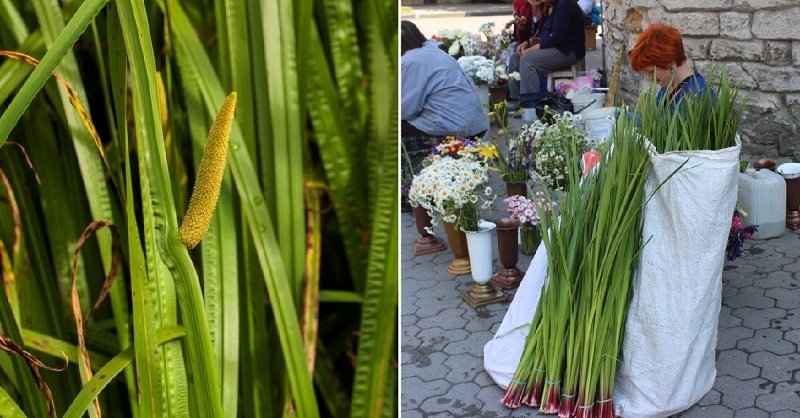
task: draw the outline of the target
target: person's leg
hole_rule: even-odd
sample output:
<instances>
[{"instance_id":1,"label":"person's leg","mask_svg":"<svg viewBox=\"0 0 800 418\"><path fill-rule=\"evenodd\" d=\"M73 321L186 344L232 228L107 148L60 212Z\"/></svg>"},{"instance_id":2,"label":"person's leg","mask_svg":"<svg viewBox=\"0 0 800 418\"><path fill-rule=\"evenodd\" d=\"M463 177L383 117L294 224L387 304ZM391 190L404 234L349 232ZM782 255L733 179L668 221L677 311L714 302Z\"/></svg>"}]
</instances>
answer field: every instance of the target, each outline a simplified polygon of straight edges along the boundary
<instances>
[{"instance_id":1,"label":"person's leg","mask_svg":"<svg viewBox=\"0 0 800 418\"><path fill-rule=\"evenodd\" d=\"M520 86L520 93L523 95L540 92L539 77L540 72L544 74L548 73L557 69L570 66L578 61L573 51L566 55L554 48L548 48L541 50L526 54L520 58L520 73L521 77Z\"/></svg>"}]
</instances>

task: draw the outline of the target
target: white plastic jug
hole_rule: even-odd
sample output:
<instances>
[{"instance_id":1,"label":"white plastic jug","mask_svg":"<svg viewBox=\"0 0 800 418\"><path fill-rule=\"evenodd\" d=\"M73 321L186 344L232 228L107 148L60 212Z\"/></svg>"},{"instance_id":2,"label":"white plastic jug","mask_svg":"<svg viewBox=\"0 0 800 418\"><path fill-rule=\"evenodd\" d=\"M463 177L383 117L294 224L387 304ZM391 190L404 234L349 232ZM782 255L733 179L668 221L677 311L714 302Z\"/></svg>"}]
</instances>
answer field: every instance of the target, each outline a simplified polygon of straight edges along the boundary
<instances>
[{"instance_id":1,"label":"white plastic jug","mask_svg":"<svg viewBox=\"0 0 800 418\"><path fill-rule=\"evenodd\" d=\"M741 219L744 226L758 225L758 232L754 234L753 239L762 239L780 236L785 231L786 215L786 184L782 176L766 169L756 170L751 168L744 173L739 173L738 198L738 205L749 215Z\"/></svg>"}]
</instances>

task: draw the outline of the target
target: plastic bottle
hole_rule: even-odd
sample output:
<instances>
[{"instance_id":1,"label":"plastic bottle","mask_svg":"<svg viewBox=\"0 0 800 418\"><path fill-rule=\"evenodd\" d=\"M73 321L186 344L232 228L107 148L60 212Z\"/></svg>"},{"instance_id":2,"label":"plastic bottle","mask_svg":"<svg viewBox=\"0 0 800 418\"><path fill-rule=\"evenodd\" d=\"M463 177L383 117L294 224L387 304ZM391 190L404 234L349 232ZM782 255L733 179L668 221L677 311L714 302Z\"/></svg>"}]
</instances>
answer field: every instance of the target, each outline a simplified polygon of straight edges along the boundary
<instances>
[{"instance_id":1,"label":"plastic bottle","mask_svg":"<svg viewBox=\"0 0 800 418\"><path fill-rule=\"evenodd\" d=\"M741 219L744 226L758 225L758 232L752 237L756 239L762 239L780 236L785 231L786 215L786 184L782 176L766 169L758 170L750 168L744 173L739 173L738 196L738 206L748 214Z\"/></svg>"}]
</instances>

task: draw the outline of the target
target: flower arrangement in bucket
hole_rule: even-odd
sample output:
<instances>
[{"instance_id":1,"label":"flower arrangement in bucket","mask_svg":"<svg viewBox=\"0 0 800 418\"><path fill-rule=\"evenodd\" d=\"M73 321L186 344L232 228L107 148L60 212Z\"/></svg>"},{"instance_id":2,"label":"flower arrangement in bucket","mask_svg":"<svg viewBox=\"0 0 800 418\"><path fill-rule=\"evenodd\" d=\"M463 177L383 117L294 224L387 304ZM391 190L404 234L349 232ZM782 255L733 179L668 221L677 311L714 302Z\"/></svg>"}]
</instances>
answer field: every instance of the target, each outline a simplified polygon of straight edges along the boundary
<instances>
[{"instance_id":1,"label":"flower arrangement in bucket","mask_svg":"<svg viewBox=\"0 0 800 418\"><path fill-rule=\"evenodd\" d=\"M741 249L742 245L746 239L751 239L753 235L758 231L758 225L744 226L743 227L741 218L748 215L739 208L735 209L733 216L731 228L728 238L726 248L726 261L732 261L741 256Z\"/></svg>"},{"instance_id":2,"label":"flower arrangement in bucket","mask_svg":"<svg viewBox=\"0 0 800 418\"><path fill-rule=\"evenodd\" d=\"M548 203L541 192L536 193L536 202L524 196L511 196L503 200L507 207L511 218L519 220L521 225L520 234L521 243L520 250L524 255L533 255L541 240L541 235L539 230L540 218L538 208L544 211L548 212L557 208L557 202Z\"/></svg>"},{"instance_id":3,"label":"flower arrangement in bucket","mask_svg":"<svg viewBox=\"0 0 800 418\"><path fill-rule=\"evenodd\" d=\"M467 76L470 77L476 86L483 85L488 85L489 81L494 79L494 65L492 60L480 55L471 55L467 56L463 56L457 59L460 66Z\"/></svg>"},{"instance_id":4,"label":"flower arrangement in bucket","mask_svg":"<svg viewBox=\"0 0 800 418\"><path fill-rule=\"evenodd\" d=\"M438 47L457 59L464 56L474 55L477 51L478 47L473 36L470 32L459 29L443 29L431 38L440 43Z\"/></svg>"},{"instance_id":5,"label":"flower arrangement in bucket","mask_svg":"<svg viewBox=\"0 0 800 418\"><path fill-rule=\"evenodd\" d=\"M516 71L509 73L506 72L506 67L503 65L495 65L494 78L488 82L490 87L507 87L510 80L520 81L520 74Z\"/></svg>"},{"instance_id":6,"label":"flower arrangement in bucket","mask_svg":"<svg viewBox=\"0 0 800 418\"><path fill-rule=\"evenodd\" d=\"M531 170L535 169L535 162L533 156L533 141L534 137L528 134L524 125L520 134L510 138L506 136L505 143L507 151L505 154L498 151L498 172L504 182L512 184L526 183L530 176Z\"/></svg>"},{"instance_id":7,"label":"flower arrangement in bucket","mask_svg":"<svg viewBox=\"0 0 800 418\"><path fill-rule=\"evenodd\" d=\"M570 112L565 112L561 114L545 109L548 119L552 123L543 123L540 119L529 125L523 125L518 137L531 142L534 157L532 169L547 186L555 190L564 190L567 183L567 174L570 165L578 165L580 161L570 161L566 156L571 154L567 151L576 148L579 155L586 151L587 145L584 132L577 124Z\"/></svg>"},{"instance_id":8,"label":"flower arrangement in bucket","mask_svg":"<svg viewBox=\"0 0 800 418\"><path fill-rule=\"evenodd\" d=\"M479 186L488 180L488 167L486 163L480 160L472 153L468 153L458 158L435 155L428 161L428 165L417 174L413 180L409 193L409 200L413 206L420 205L428 211L432 218L431 229L441 221L453 223L460 229L468 231L477 231L480 219L480 209L488 209L493 203L496 197L490 187L485 187L479 191Z\"/></svg>"}]
</instances>

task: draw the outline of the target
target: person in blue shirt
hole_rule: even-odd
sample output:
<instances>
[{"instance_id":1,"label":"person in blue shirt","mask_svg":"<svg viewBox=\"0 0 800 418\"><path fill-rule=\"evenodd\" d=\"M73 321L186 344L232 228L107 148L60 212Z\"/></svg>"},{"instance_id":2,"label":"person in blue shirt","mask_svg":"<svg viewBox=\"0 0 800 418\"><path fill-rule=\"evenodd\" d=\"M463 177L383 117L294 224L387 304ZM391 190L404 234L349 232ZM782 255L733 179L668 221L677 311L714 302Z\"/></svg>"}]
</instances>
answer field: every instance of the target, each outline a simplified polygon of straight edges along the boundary
<instances>
[{"instance_id":1,"label":"person in blue shirt","mask_svg":"<svg viewBox=\"0 0 800 418\"><path fill-rule=\"evenodd\" d=\"M464 73L457 61L445 52L438 48L437 42L426 38L412 22L403 20L401 26L401 137L426 135L440 138L448 135L481 136L489 129L487 113L470 78Z\"/></svg>"},{"instance_id":2,"label":"person in blue shirt","mask_svg":"<svg viewBox=\"0 0 800 418\"><path fill-rule=\"evenodd\" d=\"M538 43L529 41L520 45L518 52L520 56L520 93L524 96L541 92L541 87L539 74L545 74L560 68L567 67L577 63L585 57L584 17L583 13L575 0L528 0L535 7L540 7L543 3L546 17L540 34L541 38Z\"/></svg>"},{"instance_id":3,"label":"person in blue shirt","mask_svg":"<svg viewBox=\"0 0 800 418\"><path fill-rule=\"evenodd\" d=\"M467 137L482 137L489 128L487 113L470 78L465 74L456 60L439 48L435 40L427 39L412 22L404 20L401 24L401 107L402 173L402 211L410 211L405 197L413 175L421 169L421 162L429 154L432 147L439 144L445 136L456 135Z\"/></svg>"},{"instance_id":4,"label":"person in blue shirt","mask_svg":"<svg viewBox=\"0 0 800 418\"><path fill-rule=\"evenodd\" d=\"M682 37L677 29L664 23L653 23L639 35L630 56L631 66L635 71L644 73L648 79L657 83L660 87L656 100L660 104L665 98L671 109L686 94L692 94L702 91L706 88L706 82L703 76L687 62Z\"/></svg>"}]
</instances>

